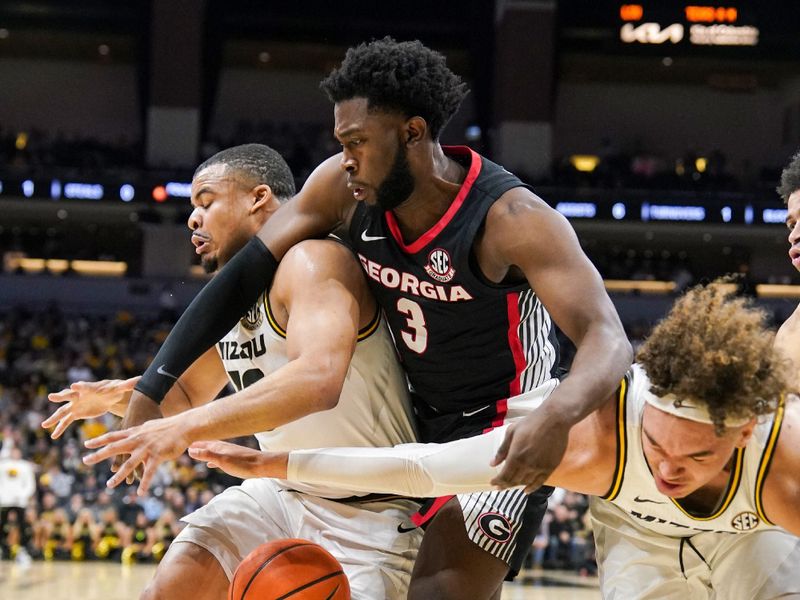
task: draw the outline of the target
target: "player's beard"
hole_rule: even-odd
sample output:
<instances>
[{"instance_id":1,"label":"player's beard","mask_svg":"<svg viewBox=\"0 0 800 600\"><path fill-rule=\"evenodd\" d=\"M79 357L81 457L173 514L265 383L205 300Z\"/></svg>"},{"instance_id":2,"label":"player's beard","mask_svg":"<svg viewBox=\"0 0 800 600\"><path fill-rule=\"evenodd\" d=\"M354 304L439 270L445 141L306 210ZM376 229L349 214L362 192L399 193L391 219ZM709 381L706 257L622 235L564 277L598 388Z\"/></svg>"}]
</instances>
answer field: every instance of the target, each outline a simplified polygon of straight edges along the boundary
<instances>
[{"instance_id":1,"label":"player's beard","mask_svg":"<svg viewBox=\"0 0 800 600\"><path fill-rule=\"evenodd\" d=\"M217 256L211 256L207 257L201 257L201 265L203 269L206 274L210 274L216 272L219 267L219 262Z\"/></svg>"},{"instance_id":2,"label":"player's beard","mask_svg":"<svg viewBox=\"0 0 800 600\"><path fill-rule=\"evenodd\" d=\"M407 151L405 145L400 143L395 155L392 167L389 173L384 180L379 186L376 192L376 202L386 211L393 209L408 199L415 187L415 182L407 157Z\"/></svg>"}]
</instances>

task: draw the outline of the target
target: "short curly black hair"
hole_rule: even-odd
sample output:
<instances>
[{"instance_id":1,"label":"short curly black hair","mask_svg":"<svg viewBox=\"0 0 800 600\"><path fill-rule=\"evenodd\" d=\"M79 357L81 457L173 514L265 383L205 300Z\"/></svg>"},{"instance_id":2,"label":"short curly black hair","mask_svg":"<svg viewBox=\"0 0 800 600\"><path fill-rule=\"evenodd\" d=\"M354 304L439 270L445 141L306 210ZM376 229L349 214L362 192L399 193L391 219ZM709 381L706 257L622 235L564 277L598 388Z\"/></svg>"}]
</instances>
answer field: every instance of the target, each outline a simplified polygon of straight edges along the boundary
<instances>
[{"instance_id":1,"label":"short curly black hair","mask_svg":"<svg viewBox=\"0 0 800 600\"><path fill-rule=\"evenodd\" d=\"M437 140L441 131L456 111L468 92L466 84L446 66L446 59L442 54L426 47L419 40L400 42L388 37L359 45L348 50L341 65L322 81L320 86L332 102L336 103L359 97L367 98L369 109L387 110L399 112L408 117L419 116L425 119L433 140Z\"/></svg>"},{"instance_id":2,"label":"short curly black hair","mask_svg":"<svg viewBox=\"0 0 800 600\"><path fill-rule=\"evenodd\" d=\"M776 190L786 204L788 204L789 195L800 189L800 150L792 158L789 164L782 170L780 184Z\"/></svg>"},{"instance_id":3,"label":"short curly black hair","mask_svg":"<svg viewBox=\"0 0 800 600\"><path fill-rule=\"evenodd\" d=\"M199 165L195 171L195 176L201 171L215 164L223 164L244 179L243 183L253 186L264 184L269 185L274 196L281 202L288 200L295 194L295 184L293 175L289 166L280 154L270 147L262 144L251 143L227 148L215 154Z\"/></svg>"}]
</instances>

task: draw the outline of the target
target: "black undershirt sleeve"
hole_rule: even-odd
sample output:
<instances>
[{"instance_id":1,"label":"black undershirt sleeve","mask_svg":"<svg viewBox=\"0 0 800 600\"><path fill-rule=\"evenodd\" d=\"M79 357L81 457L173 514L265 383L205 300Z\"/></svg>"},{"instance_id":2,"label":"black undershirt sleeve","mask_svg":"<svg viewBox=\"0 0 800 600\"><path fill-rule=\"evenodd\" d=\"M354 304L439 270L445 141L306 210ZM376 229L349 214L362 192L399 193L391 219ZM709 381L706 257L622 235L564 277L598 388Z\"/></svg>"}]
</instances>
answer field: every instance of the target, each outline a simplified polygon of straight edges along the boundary
<instances>
[{"instance_id":1,"label":"black undershirt sleeve","mask_svg":"<svg viewBox=\"0 0 800 600\"><path fill-rule=\"evenodd\" d=\"M173 328L135 388L160 404L179 376L199 357L225 335L257 300L259 296L272 282L278 263L270 251L258 237L254 237L223 267L192 301Z\"/></svg>"}]
</instances>

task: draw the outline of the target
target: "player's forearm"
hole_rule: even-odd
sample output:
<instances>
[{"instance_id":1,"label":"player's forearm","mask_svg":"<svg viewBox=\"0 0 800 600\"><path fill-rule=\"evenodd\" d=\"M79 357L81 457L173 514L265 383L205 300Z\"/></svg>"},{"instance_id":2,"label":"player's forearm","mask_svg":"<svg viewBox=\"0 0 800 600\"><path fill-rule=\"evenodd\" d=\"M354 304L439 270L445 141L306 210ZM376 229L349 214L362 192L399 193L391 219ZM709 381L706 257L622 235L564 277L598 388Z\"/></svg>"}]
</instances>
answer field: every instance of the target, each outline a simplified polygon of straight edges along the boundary
<instances>
[{"instance_id":1,"label":"player's forearm","mask_svg":"<svg viewBox=\"0 0 800 600\"><path fill-rule=\"evenodd\" d=\"M327 410L336 406L343 384L349 361L318 361L307 359L296 359L288 363L272 374L239 392L206 405L187 411L181 418L191 441L225 439L271 430L318 411Z\"/></svg>"},{"instance_id":2,"label":"player's forearm","mask_svg":"<svg viewBox=\"0 0 800 600\"><path fill-rule=\"evenodd\" d=\"M150 398L160 403L178 378L189 366L228 332L248 309L255 303L262 292L269 287L277 267L277 261L259 238L254 238L212 279L192 302L180 318L135 388Z\"/></svg>"},{"instance_id":3,"label":"player's forearm","mask_svg":"<svg viewBox=\"0 0 800 600\"><path fill-rule=\"evenodd\" d=\"M299 450L289 453L286 476L288 480L309 484L330 486L366 493L389 493L417 497L430 497L479 491L492 490L491 480L499 469L488 465L503 439L506 428L500 428L486 434L443 444L408 444L387 448L334 448L310 450Z\"/></svg>"},{"instance_id":4,"label":"player's forearm","mask_svg":"<svg viewBox=\"0 0 800 600\"><path fill-rule=\"evenodd\" d=\"M605 404L608 398L617 388L620 381L630 367L633 359L632 348L621 326L610 323L600 323L590 328L578 345L569 374L543 405L543 409L551 414L554 419L570 425L574 425Z\"/></svg>"},{"instance_id":5,"label":"player's forearm","mask_svg":"<svg viewBox=\"0 0 800 600\"><path fill-rule=\"evenodd\" d=\"M190 410L193 406L191 399L180 386L175 386L166 395L161 405L161 412L166 417L178 414Z\"/></svg>"}]
</instances>

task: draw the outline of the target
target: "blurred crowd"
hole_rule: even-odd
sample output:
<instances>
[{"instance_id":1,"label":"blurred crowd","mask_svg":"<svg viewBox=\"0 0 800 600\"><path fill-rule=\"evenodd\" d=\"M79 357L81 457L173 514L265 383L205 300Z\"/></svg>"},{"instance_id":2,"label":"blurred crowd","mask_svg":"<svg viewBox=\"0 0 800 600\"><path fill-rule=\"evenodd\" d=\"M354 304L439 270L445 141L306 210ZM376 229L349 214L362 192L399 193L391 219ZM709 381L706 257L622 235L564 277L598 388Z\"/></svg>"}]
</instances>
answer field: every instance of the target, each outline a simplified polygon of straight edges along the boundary
<instances>
[{"instance_id":1,"label":"blurred crowd","mask_svg":"<svg viewBox=\"0 0 800 600\"><path fill-rule=\"evenodd\" d=\"M0 125L0 165L17 172L30 173L45 169L56 169L76 174L110 174L122 171L131 172L142 168L141 142L123 137L113 141L100 140L92 137L74 133L50 132L34 128L22 130L7 128Z\"/></svg>"},{"instance_id":2,"label":"blurred crowd","mask_svg":"<svg viewBox=\"0 0 800 600\"><path fill-rule=\"evenodd\" d=\"M57 407L48 401L47 393L63 389L74 381L129 377L141 373L173 324L173 314L142 318L123 311L111 316L68 316L54 307L34 312L20 307L0 315L0 524L0 551L3 557L18 560L66 558L75 560L110 559L126 562L159 560L180 529L179 517L203 505L236 480L193 461L186 455L160 468L149 496L138 498L135 486L122 486L110 491L105 484L111 473L108 465L87 466L82 462L83 442L116 426L116 417L108 416L75 424L61 438L53 441L39 423Z\"/></svg>"},{"instance_id":3,"label":"blurred crowd","mask_svg":"<svg viewBox=\"0 0 800 600\"><path fill-rule=\"evenodd\" d=\"M762 165L744 164L731 167L725 153L716 147L700 151L689 147L681 155L668 155L647 149L641 142L634 143L632 148L623 148L609 137L602 140L595 154L588 155L589 163L578 161L574 155L560 157L553 162L550 178L540 182L556 186L613 189L643 189L733 192L767 190L772 193L780 178L780 169Z\"/></svg>"}]
</instances>

